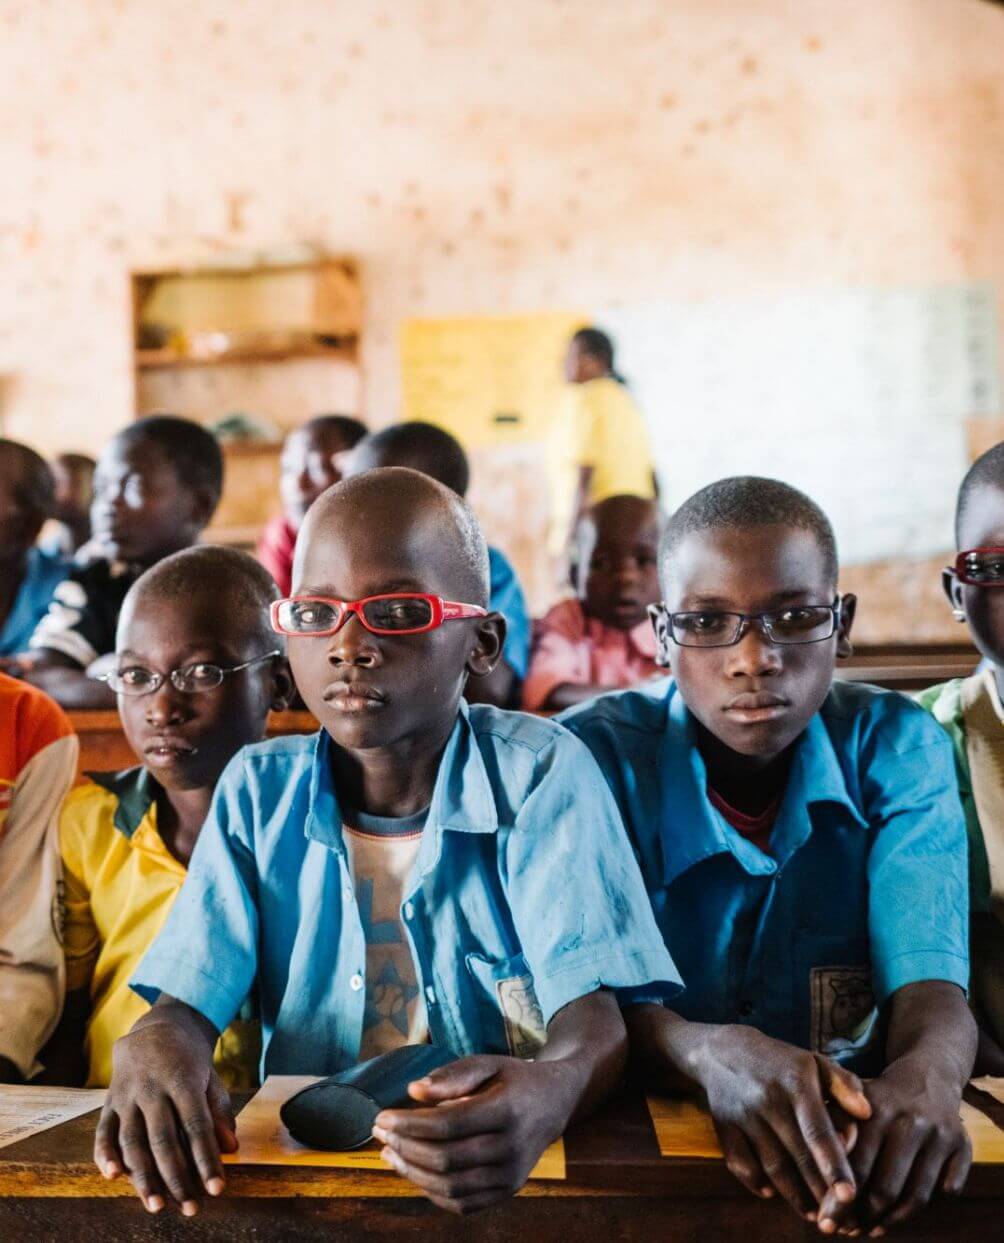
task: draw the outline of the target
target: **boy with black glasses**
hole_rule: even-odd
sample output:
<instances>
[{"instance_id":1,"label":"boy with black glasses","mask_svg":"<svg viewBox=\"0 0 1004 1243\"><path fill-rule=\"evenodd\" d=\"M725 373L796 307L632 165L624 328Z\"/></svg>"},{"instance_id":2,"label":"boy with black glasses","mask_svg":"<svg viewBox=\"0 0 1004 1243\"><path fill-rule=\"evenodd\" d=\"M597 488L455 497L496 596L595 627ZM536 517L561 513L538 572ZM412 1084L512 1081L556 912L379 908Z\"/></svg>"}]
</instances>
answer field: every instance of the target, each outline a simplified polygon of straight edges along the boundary
<instances>
[{"instance_id":1,"label":"boy with black glasses","mask_svg":"<svg viewBox=\"0 0 1004 1243\"><path fill-rule=\"evenodd\" d=\"M960 487L956 512L956 538L959 551L954 562L943 574L944 586L957 621L966 623L972 640L984 658L983 666L969 679L956 679L921 692L916 699L941 723L951 738L969 840L971 1000L980 1029L977 1067L981 1073L1004 1076L1004 704L1004 590L1004 525L1004 443L991 448L971 467Z\"/></svg>"},{"instance_id":2,"label":"boy with black glasses","mask_svg":"<svg viewBox=\"0 0 1004 1243\"><path fill-rule=\"evenodd\" d=\"M636 1052L656 1083L689 1082L705 1089L728 1165L751 1191L764 1196L779 1193L826 1234L850 1225L881 1231L926 1203L934 1189L961 1190L971 1158L958 1107L975 1053L975 1030L964 999L968 973L965 833L948 742L905 697L869 687L832 682L835 657L847 656L856 600L837 594L838 563L831 525L810 498L775 480L743 477L713 483L683 503L666 528L660 560L663 603L652 608L660 655L675 677L651 690L618 692L565 714L561 721L589 745L612 789L638 853L657 920L687 988L672 1010L645 1004L627 1012ZM853 1072L876 1076L865 1088Z\"/></svg>"},{"instance_id":3,"label":"boy with black glasses","mask_svg":"<svg viewBox=\"0 0 1004 1243\"><path fill-rule=\"evenodd\" d=\"M144 573L127 593L118 625L115 666L104 678L116 693L125 737L143 765L120 773L95 773L67 797L59 823L65 887L64 947L68 994L61 1024L45 1058L56 1077L105 1087L112 1076L112 1046L150 1006L128 987L130 977L165 922L179 891L221 773L239 748L264 738L269 711L283 708L292 689L281 641L268 626L268 607L279 594L268 572L250 556L232 549L204 546L175 553ZM248 1013L222 1035L216 1054L216 1065L227 1085L242 1090L256 1084L259 1038Z\"/></svg>"}]
</instances>

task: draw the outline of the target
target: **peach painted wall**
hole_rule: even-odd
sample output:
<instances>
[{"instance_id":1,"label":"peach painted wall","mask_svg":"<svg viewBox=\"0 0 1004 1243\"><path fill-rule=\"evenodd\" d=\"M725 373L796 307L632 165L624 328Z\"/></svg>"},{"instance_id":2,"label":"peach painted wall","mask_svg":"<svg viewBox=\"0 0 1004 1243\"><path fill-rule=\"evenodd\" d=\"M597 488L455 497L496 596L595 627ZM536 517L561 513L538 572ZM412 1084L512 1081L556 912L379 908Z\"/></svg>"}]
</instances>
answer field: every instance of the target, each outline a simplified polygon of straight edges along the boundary
<instances>
[{"instance_id":1,"label":"peach painted wall","mask_svg":"<svg viewBox=\"0 0 1004 1243\"><path fill-rule=\"evenodd\" d=\"M204 0L195 6L175 0L0 0L0 414L3 431L44 448L94 448L131 414L128 270L201 251L311 241L359 258L366 290L365 405L371 423L392 421L399 396L395 329L404 316L589 306L822 285L989 280L1004 288L1004 12L974 0L467 0Z\"/></svg>"}]
</instances>

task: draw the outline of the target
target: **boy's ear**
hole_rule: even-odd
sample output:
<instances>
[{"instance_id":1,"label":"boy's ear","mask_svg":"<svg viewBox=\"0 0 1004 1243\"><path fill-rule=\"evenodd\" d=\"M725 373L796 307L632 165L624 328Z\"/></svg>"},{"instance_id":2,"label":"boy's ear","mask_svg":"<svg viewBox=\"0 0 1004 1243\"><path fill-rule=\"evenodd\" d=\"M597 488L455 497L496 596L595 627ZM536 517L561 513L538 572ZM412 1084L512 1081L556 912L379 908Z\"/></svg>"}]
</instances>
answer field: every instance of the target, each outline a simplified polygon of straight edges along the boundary
<instances>
[{"instance_id":1,"label":"boy's ear","mask_svg":"<svg viewBox=\"0 0 1004 1243\"><path fill-rule=\"evenodd\" d=\"M477 632L477 641L466 662L466 667L470 676L483 677L492 673L502 658L508 624L499 612L491 612L479 621Z\"/></svg>"},{"instance_id":2,"label":"boy's ear","mask_svg":"<svg viewBox=\"0 0 1004 1243\"><path fill-rule=\"evenodd\" d=\"M672 643L669 616L664 606L658 604L648 605L649 616L656 638L656 652L655 663L662 668L671 669L671 655Z\"/></svg>"},{"instance_id":3,"label":"boy's ear","mask_svg":"<svg viewBox=\"0 0 1004 1243\"><path fill-rule=\"evenodd\" d=\"M952 608L953 617L959 622L965 622L966 618L962 595L962 585L958 580L954 567L946 567L942 572L942 584L944 592Z\"/></svg>"},{"instance_id":4,"label":"boy's ear","mask_svg":"<svg viewBox=\"0 0 1004 1243\"><path fill-rule=\"evenodd\" d=\"M857 597L849 593L841 597L841 610L837 633L837 649L836 654L839 659L845 659L853 655L853 649L850 639L850 634L856 613Z\"/></svg>"},{"instance_id":5,"label":"boy's ear","mask_svg":"<svg viewBox=\"0 0 1004 1243\"><path fill-rule=\"evenodd\" d=\"M212 519L221 498L214 493L202 488L197 488L192 490L193 503L192 508L192 518L201 530L208 526Z\"/></svg>"},{"instance_id":6,"label":"boy's ear","mask_svg":"<svg viewBox=\"0 0 1004 1243\"><path fill-rule=\"evenodd\" d=\"M295 695L295 683L287 659L283 657L277 657L274 662L272 680L271 711L280 712L287 710Z\"/></svg>"}]
</instances>

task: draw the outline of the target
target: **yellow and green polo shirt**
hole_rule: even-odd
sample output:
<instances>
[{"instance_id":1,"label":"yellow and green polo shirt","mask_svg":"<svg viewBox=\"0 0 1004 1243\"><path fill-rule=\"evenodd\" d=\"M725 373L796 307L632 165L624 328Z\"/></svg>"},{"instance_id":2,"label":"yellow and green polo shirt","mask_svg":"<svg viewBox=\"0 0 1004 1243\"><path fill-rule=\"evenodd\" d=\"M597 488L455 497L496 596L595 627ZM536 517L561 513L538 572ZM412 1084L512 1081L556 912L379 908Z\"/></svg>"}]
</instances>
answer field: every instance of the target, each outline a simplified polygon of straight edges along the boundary
<instances>
[{"instance_id":1,"label":"yellow and green polo shirt","mask_svg":"<svg viewBox=\"0 0 1004 1243\"><path fill-rule=\"evenodd\" d=\"M162 927L186 877L186 867L169 852L157 829L156 782L145 768L138 767L119 773L95 773L66 796L60 819L60 841L65 883L64 946L67 992L88 988L92 1002L86 1037L87 1086L104 1086L110 1083L113 1045L150 1007L128 985L129 980ZM221 1036L215 1055L216 1067L228 1089L240 1091L256 1087L261 1032L247 1005Z\"/></svg>"}]
</instances>

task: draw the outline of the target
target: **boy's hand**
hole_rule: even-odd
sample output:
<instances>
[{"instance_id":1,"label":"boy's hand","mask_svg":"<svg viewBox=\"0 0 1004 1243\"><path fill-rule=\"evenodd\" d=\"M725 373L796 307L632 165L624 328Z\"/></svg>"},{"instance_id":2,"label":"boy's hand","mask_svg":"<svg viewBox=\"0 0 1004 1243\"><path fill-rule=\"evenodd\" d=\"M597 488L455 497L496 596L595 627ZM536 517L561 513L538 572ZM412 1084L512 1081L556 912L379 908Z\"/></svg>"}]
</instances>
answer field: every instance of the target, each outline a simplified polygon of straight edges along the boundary
<instances>
[{"instance_id":1,"label":"boy's hand","mask_svg":"<svg viewBox=\"0 0 1004 1243\"><path fill-rule=\"evenodd\" d=\"M381 1155L393 1168L419 1186L433 1203L452 1212L468 1213L505 1200L523 1185L542 1152L563 1130L568 1111L562 1104L564 1081L560 1062L530 1063L504 1056L474 1056L453 1063L408 1086L411 1096L429 1108L382 1111L375 1121L373 1136L385 1146Z\"/></svg>"},{"instance_id":2,"label":"boy's hand","mask_svg":"<svg viewBox=\"0 0 1004 1243\"><path fill-rule=\"evenodd\" d=\"M94 1158L103 1175L110 1180L125 1172L149 1212L157 1213L166 1205L168 1192L179 1204L186 1217L196 1214L203 1187L212 1197L222 1193L224 1182L220 1150L231 1152L237 1148L234 1119L227 1093L212 1067L212 1046L201 1031L162 1015L159 1004L113 1047L113 1075L95 1135Z\"/></svg>"},{"instance_id":3,"label":"boy's hand","mask_svg":"<svg viewBox=\"0 0 1004 1243\"><path fill-rule=\"evenodd\" d=\"M778 1192L804 1219L817 1220L824 1233L837 1229L826 1218L834 1207L852 1204L857 1187L847 1153L855 1141L855 1122L867 1119L873 1111L858 1078L826 1057L801 1050L745 1026L718 1027L705 1044L697 1077L704 1090L729 1170L753 1193L766 1199ZM831 1116L827 1101L841 1108L852 1123L841 1133Z\"/></svg>"},{"instance_id":4,"label":"boy's hand","mask_svg":"<svg viewBox=\"0 0 1004 1243\"><path fill-rule=\"evenodd\" d=\"M958 1083L939 1074L929 1066L904 1057L893 1064L878 1078L867 1085L866 1092L872 1107L872 1117L861 1124L859 1137L851 1159L859 1190L856 1203L851 1208L855 1224L871 1231L872 1238L883 1235L886 1227L897 1225L924 1207L938 1188L949 1194L961 1194L972 1162L971 1144L959 1116L961 1094ZM847 1207L833 1203L829 1193L820 1210L820 1222L826 1214L836 1223L847 1224Z\"/></svg>"}]
</instances>

